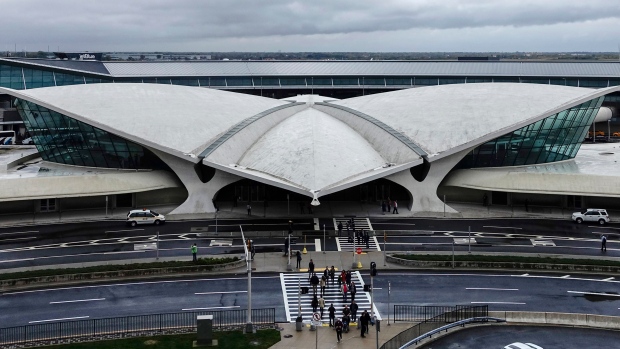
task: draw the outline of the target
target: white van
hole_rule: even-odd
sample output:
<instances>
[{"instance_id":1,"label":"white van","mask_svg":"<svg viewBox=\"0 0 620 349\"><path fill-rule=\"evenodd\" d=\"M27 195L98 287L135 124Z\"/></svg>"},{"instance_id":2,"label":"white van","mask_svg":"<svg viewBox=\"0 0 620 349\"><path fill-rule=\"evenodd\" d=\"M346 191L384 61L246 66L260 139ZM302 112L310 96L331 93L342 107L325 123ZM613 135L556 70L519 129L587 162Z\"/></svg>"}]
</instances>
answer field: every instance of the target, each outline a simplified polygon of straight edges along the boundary
<instances>
[{"instance_id":1,"label":"white van","mask_svg":"<svg viewBox=\"0 0 620 349\"><path fill-rule=\"evenodd\" d=\"M128 213L127 218L127 224L133 227L139 224L152 224L159 225L165 223L165 216L157 213L153 211L145 209L140 210L133 210Z\"/></svg>"}]
</instances>

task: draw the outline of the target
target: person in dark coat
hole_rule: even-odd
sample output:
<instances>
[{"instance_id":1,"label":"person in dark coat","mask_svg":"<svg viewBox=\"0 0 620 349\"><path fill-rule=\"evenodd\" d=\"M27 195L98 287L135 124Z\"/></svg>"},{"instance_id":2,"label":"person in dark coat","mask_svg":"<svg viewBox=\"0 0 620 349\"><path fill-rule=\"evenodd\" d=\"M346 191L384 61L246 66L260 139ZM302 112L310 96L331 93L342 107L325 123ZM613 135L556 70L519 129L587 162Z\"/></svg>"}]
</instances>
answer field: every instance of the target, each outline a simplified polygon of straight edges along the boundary
<instances>
[{"instance_id":1,"label":"person in dark coat","mask_svg":"<svg viewBox=\"0 0 620 349\"><path fill-rule=\"evenodd\" d=\"M382 201L381 206L383 216L384 214L385 216L386 209L386 205L385 201Z\"/></svg>"},{"instance_id":2,"label":"person in dark coat","mask_svg":"<svg viewBox=\"0 0 620 349\"><path fill-rule=\"evenodd\" d=\"M351 284L350 282L350 286L351 300L353 301L355 300L356 290L356 286L354 282L352 282Z\"/></svg>"},{"instance_id":3,"label":"person in dark coat","mask_svg":"<svg viewBox=\"0 0 620 349\"><path fill-rule=\"evenodd\" d=\"M357 322L357 312L359 307L358 306L353 299L350 306L351 315L351 319L353 322Z\"/></svg>"},{"instance_id":4,"label":"person in dark coat","mask_svg":"<svg viewBox=\"0 0 620 349\"><path fill-rule=\"evenodd\" d=\"M352 279L351 273L352 272L348 271L347 270L345 278L347 285L350 285L351 283L351 277Z\"/></svg>"},{"instance_id":5,"label":"person in dark coat","mask_svg":"<svg viewBox=\"0 0 620 349\"><path fill-rule=\"evenodd\" d=\"M370 320L370 316L366 310L365 309L363 313L360 317L361 329L361 337L363 338L366 336L364 335L367 331L368 333L368 328Z\"/></svg>"},{"instance_id":6,"label":"person in dark coat","mask_svg":"<svg viewBox=\"0 0 620 349\"><path fill-rule=\"evenodd\" d=\"M368 231L364 231L364 239L366 246L367 249L371 248L369 246L370 237Z\"/></svg>"},{"instance_id":7,"label":"person in dark coat","mask_svg":"<svg viewBox=\"0 0 620 349\"><path fill-rule=\"evenodd\" d=\"M332 265L329 271L329 276L331 280L331 284L333 285L334 283L335 273L335 269L333 265Z\"/></svg>"},{"instance_id":8,"label":"person in dark coat","mask_svg":"<svg viewBox=\"0 0 620 349\"><path fill-rule=\"evenodd\" d=\"M312 285L313 291L313 292L315 296L316 297L318 285L319 285L319 279L315 272L310 279L310 284Z\"/></svg>"},{"instance_id":9,"label":"person in dark coat","mask_svg":"<svg viewBox=\"0 0 620 349\"><path fill-rule=\"evenodd\" d=\"M315 294L311 302L312 310L313 308L313 313L316 313L319 303L318 300L317 295Z\"/></svg>"},{"instance_id":10,"label":"person in dark coat","mask_svg":"<svg viewBox=\"0 0 620 349\"><path fill-rule=\"evenodd\" d=\"M342 222L339 222L337 226L338 232L338 237L340 237L342 232L343 228Z\"/></svg>"},{"instance_id":11,"label":"person in dark coat","mask_svg":"<svg viewBox=\"0 0 620 349\"><path fill-rule=\"evenodd\" d=\"M300 250L299 252L298 250L296 254L297 262L297 267L295 268L299 269L301 265L302 258Z\"/></svg>"},{"instance_id":12,"label":"person in dark coat","mask_svg":"<svg viewBox=\"0 0 620 349\"><path fill-rule=\"evenodd\" d=\"M335 318L335 312L336 310L332 303L328 309L330 325L330 327L332 327L334 326Z\"/></svg>"},{"instance_id":13,"label":"person in dark coat","mask_svg":"<svg viewBox=\"0 0 620 349\"><path fill-rule=\"evenodd\" d=\"M313 260L311 259L309 263L308 270L308 279L309 281L311 277L314 272L315 265L314 264Z\"/></svg>"},{"instance_id":14,"label":"person in dark coat","mask_svg":"<svg viewBox=\"0 0 620 349\"><path fill-rule=\"evenodd\" d=\"M343 327L344 327L343 323L340 318L335 323L335 327L337 335L337 340L339 344L341 342L342 336Z\"/></svg>"}]
</instances>

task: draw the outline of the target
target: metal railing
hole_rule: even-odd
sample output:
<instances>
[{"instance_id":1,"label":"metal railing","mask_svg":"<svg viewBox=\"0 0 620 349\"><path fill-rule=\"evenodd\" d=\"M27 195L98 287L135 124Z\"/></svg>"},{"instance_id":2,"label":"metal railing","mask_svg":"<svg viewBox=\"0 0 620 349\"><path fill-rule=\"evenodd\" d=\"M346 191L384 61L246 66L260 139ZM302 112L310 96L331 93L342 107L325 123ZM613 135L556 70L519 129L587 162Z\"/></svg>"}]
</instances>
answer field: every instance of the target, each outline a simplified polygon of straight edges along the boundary
<instances>
[{"instance_id":1,"label":"metal railing","mask_svg":"<svg viewBox=\"0 0 620 349\"><path fill-rule=\"evenodd\" d=\"M457 321L468 318L475 317L487 316L488 312L487 306L469 306L465 305L447 306L426 306L404 305L394 305L394 322L400 321L409 322L420 322L424 321L445 322L445 323ZM441 315L445 316L442 318L439 316Z\"/></svg>"},{"instance_id":2,"label":"metal railing","mask_svg":"<svg viewBox=\"0 0 620 349\"><path fill-rule=\"evenodd\" d=\"M447 323L452 323L471 318L483 318L488 316L488 306L416 306L396 305L401 312L401 316L400 321L420 321L419 323L401 332L389 340L380 347L382 349L397 349L415 339L425 334L443 326ZM414 320L403 320L403 314Z\"/></svg>"},{"instance_id":3,"label":"metal railing","mask_svg":"<svg viewBox=\"0 0 620 349\"><path fill-rule=\"evenodd\" d=\"M108 335L123 335L138 332L174 330L184 329L189 330L196 329L197 315L213 315L213 329L217 329L243 327L247 321L247 309L237 310L184 312L180 313L167 313L121 317L68 321L62 321L4 328L0 328L0 345L11 345L45 341L59 340ZM252 322L256 325L275 324L275 308L268 308L264 309L252 309Z\"/></svg>"},{"instance_id":4,"label":"metal railing","mask_svg":"<svg viewBox=\"0 0 620 349\"><path fill-rule=\"evenodd\" d=\"M475 318L470 318L451 323L440 327L423 334L417 337L402 345L400 348L406 348L412 345L416 344L426 338L430 338L434 335L439 333L443 331L446 331L454 327L463 326L467 324L492 321L501 322L505 322L505 320L503 319L491 317L473 317Z\"/></svg>"}]
</instances>

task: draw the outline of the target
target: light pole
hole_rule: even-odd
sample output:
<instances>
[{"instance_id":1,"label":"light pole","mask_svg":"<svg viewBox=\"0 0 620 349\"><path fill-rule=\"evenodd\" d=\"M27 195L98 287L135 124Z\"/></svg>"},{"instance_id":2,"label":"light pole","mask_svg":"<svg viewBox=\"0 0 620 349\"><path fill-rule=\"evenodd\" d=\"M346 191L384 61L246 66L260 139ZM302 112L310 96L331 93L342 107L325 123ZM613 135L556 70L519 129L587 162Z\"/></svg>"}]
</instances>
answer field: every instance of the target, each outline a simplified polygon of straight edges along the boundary
<instances>
[{"instance_id":1,"label":"light pole","mask_svg":"<svg viewBox=\"0 0 620 349\"><path fill-rule=\"evenodd\" d=\"M289 222L288 236L287 245L287 249L286 254L287 252L288 258L287 271L291 271L293 270L291 264L291 244L292 226L292 222L290 219Z\"/></svg>"},{"instance_id":2,"label":"light pole","mask_svg":"<svg viewBox=\"0 0 620 349\"><path fill-rule=\"evenodd\" d=\"M610 130L610 125L611 119L607 121L608 125L608 142L610 142L611 133Z\"/></svg>"},{"instance_id":3,"label":"light pole","mask_svg":"<svg viewBox=\"0 0 620 349\"><path fill-rule=\"evenodd\" d=\"M244 246L246 261L247 265L248 281L248 304L247 317L247 321L245 329L245 333L255 333L256 331L252 323L252 312L251 281L251 275L252 267L251 254L248 249L248 245L244 236L244 234L241 225L240 229Z\"/></svg>"},{"instance_id":4,"label":"light pole","mask_svg":"<svg viewBox=\"0 0 620 349\"><path fill-rule=\"evenodd\" d=\"M220 209L216 208L215 215L215 234L217 237L218 233L218 224L217 215L219 210Z\"/></svg>"},{"instance_id":5,"label":"light pole","mask_svg":"<svg viewBox=\"0 0 620 349\"><path fill-rule=\"evenodd\" d=\"M388 326L390 326L390 305L391 287L391 283L392 282L388 281Z\"/></svg>"},{"instance_id":6,"label":"light pole","mask_svg":"<svg viewBox=\"0 0 620 349\"><path fill-rule=\"evenodd\" d=\"M323 226L324 237L323 238L323 254L327 253L326 252L325 249L326 251L326 234L325 223Z\"/></svg>"},{"instance_id":7,"label":"light pole","mask_svg":"<svg viewBox=\"0 0 620 349\"><path fill-rule=\"evenodd\" d=\"M471 253L471 228L472 227L468 226L468 253Z\"/></svg>"},{"instance_id":8,"label":"light pole","mask_svg":"<svg viewBox=\"0 0 620 349\"><path fill-rule=\"evenodd\" d=\"M157 231L156 244L156 260L159 260L159 231Z\"/></svg>"}]
</instances>

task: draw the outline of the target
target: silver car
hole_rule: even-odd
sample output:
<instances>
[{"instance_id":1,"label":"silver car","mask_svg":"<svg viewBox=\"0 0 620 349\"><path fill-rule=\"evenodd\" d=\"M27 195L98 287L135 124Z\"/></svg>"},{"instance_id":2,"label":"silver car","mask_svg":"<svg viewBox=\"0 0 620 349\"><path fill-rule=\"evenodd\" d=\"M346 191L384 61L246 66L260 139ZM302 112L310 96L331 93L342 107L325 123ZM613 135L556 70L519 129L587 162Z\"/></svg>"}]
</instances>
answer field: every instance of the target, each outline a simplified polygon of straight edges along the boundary
<instances>
[{"instance_id":1,"label":"silver car","mask_svg":"<svg viewBox=\"0 0 620 349\"><path fill-rule=\"evenodd\" d=\"M139 224L152 224L159 225L165 223L165 216L150 210L144 209L142 210L133 210L128 213L127 218L127 224L133 227Z\"/></svg>"},{"instance_id":2,"label":"silver car","mask_svg":"<svg viewBox=\"0 0 620 349\"><path fill-rule=\"evenodd\" d=\"M608 213L605 209L599 209L589 208L582 212L574 212L572 215L572 220L578 223L587 222L597 222L601 225L607 224L610 220Z\"/></svg>"}]
</instances>

